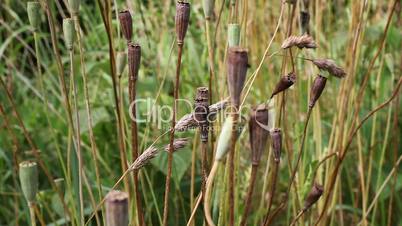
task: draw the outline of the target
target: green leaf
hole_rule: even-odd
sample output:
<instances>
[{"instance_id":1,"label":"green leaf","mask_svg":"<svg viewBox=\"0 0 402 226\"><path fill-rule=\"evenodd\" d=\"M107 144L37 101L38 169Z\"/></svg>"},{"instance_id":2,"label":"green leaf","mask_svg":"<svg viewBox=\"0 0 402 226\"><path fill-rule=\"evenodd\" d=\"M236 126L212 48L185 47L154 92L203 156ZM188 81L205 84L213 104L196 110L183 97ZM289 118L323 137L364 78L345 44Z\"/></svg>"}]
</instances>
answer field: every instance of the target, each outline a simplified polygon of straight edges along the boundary
<instances>
[{"instance_id":1,"label":"green leaf","mask_svg":"<svg viewBox=\"0 0 402 226\"><path fill-rule=\"evenodd\" d=\"M173 154L172 174L172 178L174 178L178 184L180 181L189 167L191 163L191 152L190 148L185 148L183 149L178 151ZM153 165L159 170L166 175L167 174L167 170L168 154L166 151L161 151L161 153L151 161L152 165Z\"/></svg>"}]
</instances>

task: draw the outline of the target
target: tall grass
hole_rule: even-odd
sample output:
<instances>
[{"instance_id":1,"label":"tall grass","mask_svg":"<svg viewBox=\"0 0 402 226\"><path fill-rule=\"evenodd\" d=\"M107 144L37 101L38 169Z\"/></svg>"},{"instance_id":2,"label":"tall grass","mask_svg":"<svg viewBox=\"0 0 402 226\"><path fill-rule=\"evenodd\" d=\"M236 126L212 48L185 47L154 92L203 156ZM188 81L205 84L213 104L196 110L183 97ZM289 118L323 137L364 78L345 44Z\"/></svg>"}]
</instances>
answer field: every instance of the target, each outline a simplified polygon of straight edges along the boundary
<instances>
[{"instance_id":1,"label":"tall grass","mask_svg":"<svg viewBox=\"0 0 402 226\"><path fill-rule=\"evenodd\" d=\"M0 5L0 169L0 225L211 225L400 225L402 205L399 168L402 159L400 139L401 26L399 1L278 1L214 0L175 2L171 1L76 1L72 0L28 2L5 0ZM261 123L251 109L256 106L263 108L268 120L266 130L259 130ZM26 166L34 162L36 170L26 171ZM121 14L132 23L122 23ZM132 116L136 116L145 121L134 121ZM205 117L214 119L205 124ZM189 104L176 100L187 99ZM123 72L128 63L128 73Z\"/></svg>"}]
</instances>

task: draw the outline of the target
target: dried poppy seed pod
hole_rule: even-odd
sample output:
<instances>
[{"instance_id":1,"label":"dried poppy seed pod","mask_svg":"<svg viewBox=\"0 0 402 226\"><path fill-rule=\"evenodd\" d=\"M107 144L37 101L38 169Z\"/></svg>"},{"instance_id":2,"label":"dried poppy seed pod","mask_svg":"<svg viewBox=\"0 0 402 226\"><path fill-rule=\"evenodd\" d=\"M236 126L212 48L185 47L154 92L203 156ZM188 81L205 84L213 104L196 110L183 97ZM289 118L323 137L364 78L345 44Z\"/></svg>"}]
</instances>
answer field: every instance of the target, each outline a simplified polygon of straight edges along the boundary
<instances>
[{"instance_id":1,"label":"dried poppy seed pod","mask_svg":"<svg viewBox=\"0 0 402 226\"><path fill-rule=\"evenodd\" d=\"M316 48L317 46L313 38L313 37L310 36L306 34L299 36L293 36L293 35L285 39L282 44L281 48L285 49L290 48L295 46L299 48L299 49L308 48Z\"/></svg>"},{"instance_id":2,"label":"dried poppy seed pod","mask_svg":"<svg viewBox=\"0 0 402 226\"><path fill-rule=\"evenodd\" d=\"M308 210L311 206L317 202L322 195L323 193L323 187L320 185L316 183L315 182L311 190L307 196L306 200L305 200L303 209L304 211Z\"/></svg>"},{"instance_id":3,"label":"dried poppy seed pod","mask_svg":"<svg viewBox=\"0 0 402 226\"><path fill-rule=\"evenodd\" d=\"M212 18L214 11L215 0L203 0L203 6L205 18L208 20L211 18Z\"/></svg>"},{"instance_id":4,"label":"dried poppy seed pod","mask_svg":"<svg viewBox=\"0 0 402 226\"><path fill-rule=\"evenodd\" d=\"M270 133L270 137L271 135L273 153L274 157L274 161L278 163L279 162L280 162L281 151L282 147L282 142L281 129L279 128L274 128Z\"/></svg>"},{"instance_id":5,"label":"dried poppy seed pod","mask_svg":"<svg viewBox=\"0 0 402 226\"><path fill-rule=\"evenodd\" d=\"M308 34L310 33L309 31L309 27L310 15L308 11L301 11L300 13L300 17L302 33L303 35L304 33Z\"/></svg>"},{"instance_id":6,"label":"dried poppy seed pod","mask_svg":"<svg viewBox=\"0 0 402 226\"><path fill-rule=\"evenodd\" d=\"M75 30L74 23L73 19L69 18L65 18L67 19L63 19L63 29L64 39L67 49L71 51L73 49L75 37Z\"/></svg>"},{"instance_id":7,"label":"dried poppy seed pod","mask_svg":"<svg viewBox=\"0 0 402 226\"><path fill-rule=\"evenodd\" d=\"M115 190L112 190L107 194L106 199L106 225L111 226L127 226L129 222L128 217L128 195L127 193Z\"/></svg>"},{"instance_id":8,"label":"dried poppy seed pod","mask_svg":"<svg viewBox=\"0 0 402 226\"><path fill-rule=\"evenodd\" d=\"M130 12L127 10L122 10L124 11L120 11L118 16L120 23L120 25L123 35L127 42L130 42L132 38L133 29L132 28L133 24L132 23L132 18Z\"/></svg>"},{"instance_id":9,"label":"dried poppy seed pod","mask_svg":"<svg viewBox=\"0 0 402 226\"><path fill-rule=\"evenodd\" d=\"M80 4L80 0L68 0L68 1L70 12L73 15L77 15L79 11Z\"/></svg>"},{"instance_id":10,"label":"dried poppy seed pod","mask_svg":"<svg viewBox=\"0 0 402 226\"><path fill-rule=\"evenodd\" d=\"M313 108L317 100L318 100L324 89L326 84L327 78L323 76L319 75L315 78L315 79L311 88L310 99L309 104L309 108Z\"/></svg>"},{"instance_id":11,"label":"dried poppy seed pod","mask_svg":"<svg viewBox=\"0 0 402 226\"><path fill-rule=\"evenodd\" d=\"M209 124L208 120L209 108L209 104L208 100L209 92L207 87L199 87L198 89L197 87L197 92L195 100L194 113L194 118L198 125L199 125L201 132L201 141L203 142L207 142L208 138L208 128Z\"/></svg>"},{"instance_id":12,"label":"dried poppy seed pod","mask_svg":"<svg viewBox=\"0 0 402 226\"><path fill-rule=\"evenodd\" d=\"M271 96L271 98L277 94L287 89L293 85L295 83L296 79L296 74L293 72L292 72L285 76L282 76L280 80L277 84Z\"/></svg>"},{"instance_id":13,"label":"dried poppy seed pod","mask_svg":"<svg viewBox=\"0 0 402 226\"><path fill-rule=\"evenodd\" d=\"M118 52L116 58L116 74L120 77L124 72L125 66L126 68L127 60L127 54L124 52Z\"/></svg>"},{"instance_id":14,"label":"dried poppy seed pod","mask_svg":"<svg viewBox=\"0 0 402 226\"><path fill-rule=\"evenodd\" d=\"M128 63L129 75L129 79L132 81L137 80L138 76L139 66L140 68L141 54L141 46L137 44L129 43L128 48Z\"/></svg>"},{"instance_id":15,"label":"dried poppy seed pod","mask_svg":"<svg viewBox=\"0 0 402 226\"><path fill-rule=\"evenodd\" d=\"M29 203L35 201L36 196L38 189L38 171L36 162L30 161L24 161L19 164L19 175L21 187L23 193L26 199Z\"/></svg>"},{"instance_id":16,"label":"dried poppy seed pod","mask_svg":"<svg viewBox=\"0 0 402 226\"><path fill-rule=\"evenodd\" d=\"M176 5L176 11L175 22L177 43L182 46L186 34L189 22L190 12L190 3L178 1Z\"/></svg>"},{"instance_id":17,"label":"dried poppy seed pod","mask_svg":"<svg viewBox=\"0 0 402 226\"><path fill-rule=\"evenodd\" d=\"M227 64L228 70L227 74L228 86L232 105L233 105L237 108L240 103L240 98L243 87L248 67L248 53L247 49L242 48L238 47L230 47L228 51L228 55Z\"/></svg>"},{"instance_id":18,"label":"dried poppy seed pod","mask_svg":"<svg viewBox=\"0 0 402 226\"><path fill-rule=\"evenodd\" d=\"M28 19L34 31L35 31L39 30L40 24L41 14L41 6L39 2L33 1L34 2L29 2L27 3L27 7Z\"/></svg>"},{"instance_id":19,"label":"dried poppy seed pod","mask_svg":"<svg viewBox=\"0 0 402 226\"><path fill-rule=\"evenodd\" d=\"M240 38L240 25L236 23L232 24L229 24L228 27L228 41L229 47L238 46L239 46Z\"/></svg>"},{"instance_id":20,"label":"dried poppy seed pod","mask_svg":"<svg viewBox=\"0 0 402 226\"><path fill-rule=\"evenodd\" d=\"M341 78L345 77L346 73L341 67L337 66L335 62L333 60L329 59L315 59L311 61L321 70L326 71L330 74L339 78Z\"/></svg>"},{"instance_id":21,"label":"dried poppy seed pod","mask_svg":"<svg viewBox=\"0 0 402 226\"><path fill-rule=\"evenodd\" d=\"M257 108L252 110L249 121L250 139L251 153L251 157L252 165L258 165L260 161L263 152L266 146L267 139L269 134L268 127L268 109L264 108Z\"/></svg>"}]
</instances>

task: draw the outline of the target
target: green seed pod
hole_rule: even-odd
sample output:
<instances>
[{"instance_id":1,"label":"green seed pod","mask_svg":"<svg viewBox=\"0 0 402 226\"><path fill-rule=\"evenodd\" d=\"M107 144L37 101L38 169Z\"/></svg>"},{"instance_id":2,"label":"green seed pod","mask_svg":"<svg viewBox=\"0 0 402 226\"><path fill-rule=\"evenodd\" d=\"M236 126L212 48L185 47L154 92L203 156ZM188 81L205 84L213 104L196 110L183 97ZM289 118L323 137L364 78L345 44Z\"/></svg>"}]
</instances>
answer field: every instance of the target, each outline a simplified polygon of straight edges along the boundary
<instances>
[{"instance_id":1,"label":"green seed pod","mask_svg":"<svg viewBox=\"0 0 402 226\"><path fill-rule=\"evenodd\" d=\"M215 157L215 161L222 161L229 148L231 138L233 123L233 118L234 117L231 116L227 117L222 127L222 129L218 139L217 145L217 149ZM237 125L237 139L240 135L244 127L244 125L245 121L243 119L239 119Z\"/></svg>"},{"instance_id":2,"label":"green seed pod","mask_svg":"<svg viewBox=\"0 0 402 226\"><path fill-rule=\"evenodd\" d=\"M229 24L228 27L228 37L229 47L238 46L239 46L240 36L240 25L236 23L237 24Z\"/></svg>"},{"instance_id":3,"label":"green seed pod","mask_svg":"<svg viewBox=\"0 0 402 226\"><path fill-rule=\"evenodd\" d=\"M127 63L127 54L124 52L118 52L116 58L116 72L118 76L121 76L123 73Z\"/></svg>"},{"instance_id":4,"label":"green seed pod","mask_svg":"<svg viewBox=\"0 0 402 226\"><path fill-rule=\"evenodd\" d=\"M21 186L23 193L25 197L28 202L34 202L38 189L38 171L36 162L30 161L24 161L19 164L19 174Z\"/></svg>"},{"instance_id":5,"label":"green seed pod","mask_svg":"<svg viewBox=\"0 0 402 226\"><path fill-rule=\"evenodd\" d=\"M106 197L106 225L111 226L127 226L129 221L128 218L128 195L127 193L115 190L113 190L109 192L109 193Z\"/></svg>"},{"instance_id":6,"label":"green seed pod","mask_svg":"<svg viewBox=\"0 0 402 226\"><path fill-rule=\"evenodd\" d=\"M205 18L208 20L209 19L213 16L214 10L214 8L215 0L203 0L203 6Z\"/></svg>"},{"instance_id":7,"label":"green seed pod","mask_svg":"<svg viewBox=\"0 0 402 226\"><path fill-rule=\"evenodd\" d=\"M75 35L74 21L70 18L65 18L67 19L63 19L63 31L65 43L68 50L72 50L74 45Z\"/></svg>"},{"instance_id":8,"label":"green seed pod","mask_svg":"<svg viewBox=\"0 0 402 226\"><path fill-rule=\"evenodd\" d=\"M39 30L41 14L40 15L41 10L41 6L40 3L35 1L36 2L28 2L27 4L27 8L28 18L31 26L33 27L34 31L35 31Z\"/></svg>"},{"instance_id":9,"label":"green seed pod","mask_svg":"<svg viewBox=\"0 0 402 226\"><path fill-rule=\"evenodd\" d=\"M80 0L68 0L69 8L71 14L73 15L77 15L79 11L80 4Z\"/></svg>"}]
</instances>

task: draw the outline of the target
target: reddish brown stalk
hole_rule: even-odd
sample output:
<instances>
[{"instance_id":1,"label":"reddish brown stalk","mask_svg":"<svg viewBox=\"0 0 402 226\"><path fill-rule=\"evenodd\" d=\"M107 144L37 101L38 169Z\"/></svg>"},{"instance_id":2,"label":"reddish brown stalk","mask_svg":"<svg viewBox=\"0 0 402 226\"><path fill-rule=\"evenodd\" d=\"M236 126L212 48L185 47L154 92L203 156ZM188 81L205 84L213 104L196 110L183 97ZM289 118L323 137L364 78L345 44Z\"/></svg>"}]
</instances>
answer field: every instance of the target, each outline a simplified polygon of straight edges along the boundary
<instances>
[{"instance_id":1,"label":"reddish brown stalk","mask_svg":"<svg viewBox=\"0 0 402 226\"><path fill-rule=\"evenodd\" d=\"M240 224L241 226L245 226L247 223L247 221L248 215L251 209L251 204L253 192L255 184L255 182L258 170L258 165L252 165L250 181L249 182L248 190L245 201L245 209L243 215L242 220Z\"/></svg>"},{"instance_id":2,"label":"reddish brown stalk","mask_svg":"<svg viewBox=\"0 0 402 226\"><path fill-rule=\"evenodd\" d=\"M235 177L234 156L235 152L235 148L237 137L237 131L236 129L238 122L239 115L236 108L236 112L233 115L233 122L231 138L230 145L228 161L229 161L229 193L229 225L234 225L234 197Z\"/></svg>"}]
</instances>

